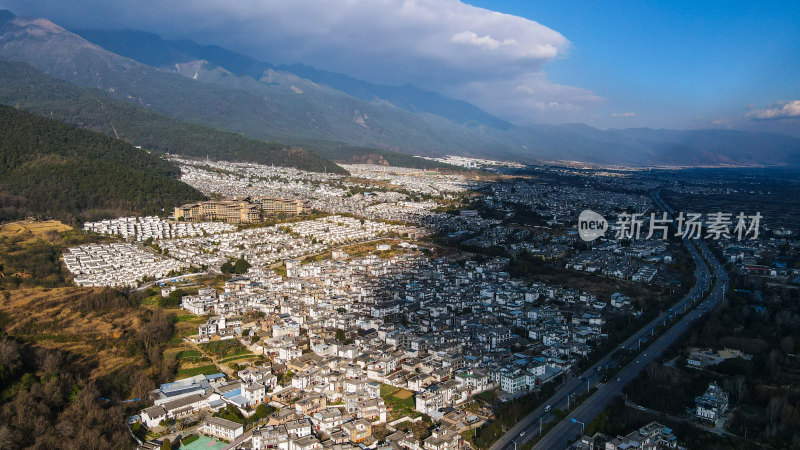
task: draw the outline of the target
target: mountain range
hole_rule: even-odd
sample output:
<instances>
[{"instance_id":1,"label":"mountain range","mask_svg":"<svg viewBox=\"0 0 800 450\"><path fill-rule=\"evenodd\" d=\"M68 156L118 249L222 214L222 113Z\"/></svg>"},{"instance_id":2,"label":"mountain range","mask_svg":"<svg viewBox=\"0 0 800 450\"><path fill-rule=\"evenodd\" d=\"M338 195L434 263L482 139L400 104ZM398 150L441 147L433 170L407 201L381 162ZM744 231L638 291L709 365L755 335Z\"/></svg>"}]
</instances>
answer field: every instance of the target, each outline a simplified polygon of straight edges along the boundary
<instances>
[{"instance_id":1,"label":"mountain range","mask_svg":"<svg viewBox=\"0 0 800 450\"><path fill-rule=\"evenodd\" d=\"M601 130L580 124L519 126L492 115L471 104L412 86L383 86L302 65L274 65L215 46L203 46L189 40L165 40L154 34L131 30L67 30L43 18L17 17L8 12L0 12L0 56L12 62L29 64L46 75L151 112L175 121L233 133L258 141L275 141L288 148L302 148L309 158L344 160L339 149L363 148L430 156L451 154L528 162L575 161L597 164L643 166L776 165L796 163L800 158L800 139L779 134L726 130L688 130L620 129ZM215 152L211 157L232 158Z\"/></svg>"}]
</instances>

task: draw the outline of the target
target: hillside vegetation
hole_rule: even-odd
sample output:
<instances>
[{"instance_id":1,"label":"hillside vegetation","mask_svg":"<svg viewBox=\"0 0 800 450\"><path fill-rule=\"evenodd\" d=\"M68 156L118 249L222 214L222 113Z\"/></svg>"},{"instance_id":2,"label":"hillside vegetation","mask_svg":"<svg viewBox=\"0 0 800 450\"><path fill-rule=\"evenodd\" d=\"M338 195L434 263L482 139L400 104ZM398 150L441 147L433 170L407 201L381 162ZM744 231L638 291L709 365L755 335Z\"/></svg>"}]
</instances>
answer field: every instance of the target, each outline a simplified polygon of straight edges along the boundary
<instances>
[{"instance_id":1,"label":"hillside vegetation","mask_svg":"<svg viewBox=\"0 0 800 450\"><path fill-rule=\"evenodd\" d=\"M160 382L172 377L174 366L162 360L163 348L172 335L174 319L161 311L140 308L140 296L104 288L61 287L52 289L26 288L0 291L0 419L0 448L131 448L133 444L123 419L143 406L143 402L117 403L132 398L143 398Z\"/></svg>"},{"instance_id":2,"label":"hillside vegetation","mask_svg":"<svg viewBox=\"0 0 800 450\"><path fill-rule=\"evenodd\" d=\"M30 215L55 217L70 222L101 217L134 213L156 213L182 203L204 199L201 193L177 179L179 169L167 161L124 142L93 132L72 127L53 120L43 118L5 106L0 106L0 220L18 219Z\"/></svg>"},{"instance_id":3,"label":"hillside vegetation","mask_svg":"<svg viewBox=\"0 0 800 450\"><path fill-rule=\"evenodd\" d=\"M0 59L0 103L123 140L132 144L155 150L187 156L235 161L245 161L291 167L311 171L347 173L335 164L312 152L299 148L247 138L239 134L218 130L210 127L188 123L153 112L124 101L112 98L97 89L80 87L49 76L26 64Z\"/></svg>"},{"instance_id":4,"label":"hillside vegetation","mask_svg":"<svg viewBox=\"0 0 800 450\"><path fill-rule=\"evenodd\" d=\"M132 448L134 444L125 425L125 417L138 411L145 403L138 401L119 403L123 400L142 398L159 383L174 378L176 362L164 360L163 353L168 341L174 337L176 318L160 309L142 307L143 293L117 291L107 288L69 287L68 274L59 258L65 247L111 239L86 234L55 221L33 222L11 222L0 227L0 448Z\"/></svg>"}]
</instances>

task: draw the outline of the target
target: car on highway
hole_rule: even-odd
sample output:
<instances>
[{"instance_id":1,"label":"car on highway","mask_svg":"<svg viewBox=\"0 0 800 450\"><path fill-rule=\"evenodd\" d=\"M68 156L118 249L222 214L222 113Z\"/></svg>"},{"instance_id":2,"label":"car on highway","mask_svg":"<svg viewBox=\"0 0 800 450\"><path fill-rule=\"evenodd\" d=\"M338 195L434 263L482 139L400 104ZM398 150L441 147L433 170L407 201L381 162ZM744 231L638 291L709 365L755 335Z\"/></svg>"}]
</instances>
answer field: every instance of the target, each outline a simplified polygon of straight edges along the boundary
<instances>
[{"instance_id":1,"label":"car on highway","mask_svg":"<svg viewBox=\"0 0 800 450\"><path fill-rule=\"evenodd\" d=\"M521 437L523 437L525 435L525 431L523 431L518 435Z\"/></svg>"},{"instance_id":2,"label":"car on highway","mask_svg":"<svg viewBox=\"0 0 800 450\"><path fill-rule=\"evenodd\" d=\"M639 360L636 360L635 363L638 364L639 364Z\"/></svg>"},{"instance_id":3,"label":"car on highway","mask_svg":"<svg viewBox=\"0 0 800 450\"><path fill-rule=\"evenodd\" d=\"M551 405L546 405L548 406L545 406L544 410L545 412L549 412L551 409Z\"/></svg>"},{"instance_id":4,"label":"car on highway","mask_svg":"<svg viewBox=\"0 0 800 450\"><path fill-rule=\"evenodd\" d=\"M620 380L622 379L618 377L616 380L618 382L622 381Z\"/></svg>"}]
</instances>

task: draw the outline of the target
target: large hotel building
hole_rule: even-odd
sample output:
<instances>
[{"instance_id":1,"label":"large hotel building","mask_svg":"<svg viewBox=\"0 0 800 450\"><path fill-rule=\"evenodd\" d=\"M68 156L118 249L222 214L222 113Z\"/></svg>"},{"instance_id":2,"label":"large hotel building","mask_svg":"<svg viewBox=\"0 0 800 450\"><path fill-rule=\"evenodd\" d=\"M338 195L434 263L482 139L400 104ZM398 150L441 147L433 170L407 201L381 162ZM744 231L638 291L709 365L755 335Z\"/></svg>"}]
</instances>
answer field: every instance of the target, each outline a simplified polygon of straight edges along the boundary
<instances>
[{"instance_id":1,"label":"large hotel building","mask_svg":"<svg viewBox=\"0 0 800 450\"><path fill-rule=\"evenodd\" d=\"M187 204L175 208L173 217L177 220L182 219L186 221L222 221L230 223L255 223L261 221L262 215L285 214L302 214L310 212L310 206L308 200L271 198L256 198L252 199L248 198L232 198L221 200L213 200Z\"/></svg>"}]
</instances>

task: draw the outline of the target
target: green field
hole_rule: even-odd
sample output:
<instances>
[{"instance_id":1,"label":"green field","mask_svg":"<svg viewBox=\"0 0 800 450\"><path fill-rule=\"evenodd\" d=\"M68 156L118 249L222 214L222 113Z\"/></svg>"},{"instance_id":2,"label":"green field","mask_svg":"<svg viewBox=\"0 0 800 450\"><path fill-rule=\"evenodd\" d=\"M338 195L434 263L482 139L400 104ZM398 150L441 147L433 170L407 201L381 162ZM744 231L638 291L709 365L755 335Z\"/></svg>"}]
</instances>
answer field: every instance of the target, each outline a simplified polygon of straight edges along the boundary
<instances>
[{"instance_id":1,"label":"green field","mask_svg":"<svg viewBox=\"0 0 800 450\"><path fill-rule=\"evenodd\" d=\"M198 318L197 316L190 314L188 315L180 315L175 317L175 322L180 322L191 321Z\"/></svg>"},{"instance_id":2,"label":"green field","mask_svg":"<svg viewBox=\"0 0 800 450\"><path fill-rule=\"evenodd\" d=\"M177 372L177 378L185 378L193 376L202 374L206 375L218 373L221 371L214 365L206 365L192 368L182 369Z\"/></svg>"},{"instance_id":3,"label":"green field","mask_svg":"<svg viewBox=\"0 0 800 450\"><path fill-rule=\"evenodd\" d=\"M391 416L393 418L398 418L404 416L417 417L421 415L415 408L415 400L413 394L409 391L381 383L381 396L384 400L387 406L392 409Z\"/></svg>"},{"instance_id":4,"label":"green field","mask_svg":"<svg viewBox=\"0 0 800 450\"><path fill-rule=\"evenodd\" d=\"M206 343L201 345L204 350L219 357L228 357L241 355L250 353L241 343L234 339L230 339L228 340L223 340Z\"/></svg>"},{"instance_id":5,"label":"green field","mask_svg":"<svg viewBox=\"0 0 800 450\"><path fill-rule=\"evenodd\" d=\"M195 350L184 350L179 352L175 355L175 358L179 360L182 359L193 359L201 357L201 353Z\"/></svg>"}]
</instances>

